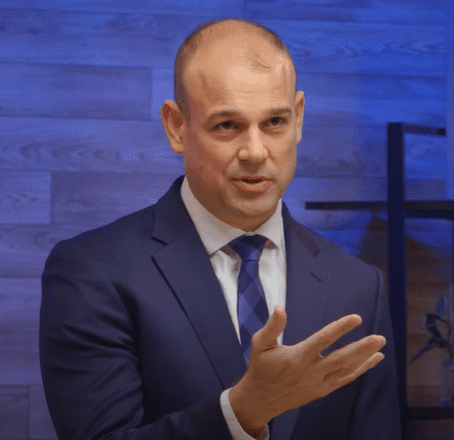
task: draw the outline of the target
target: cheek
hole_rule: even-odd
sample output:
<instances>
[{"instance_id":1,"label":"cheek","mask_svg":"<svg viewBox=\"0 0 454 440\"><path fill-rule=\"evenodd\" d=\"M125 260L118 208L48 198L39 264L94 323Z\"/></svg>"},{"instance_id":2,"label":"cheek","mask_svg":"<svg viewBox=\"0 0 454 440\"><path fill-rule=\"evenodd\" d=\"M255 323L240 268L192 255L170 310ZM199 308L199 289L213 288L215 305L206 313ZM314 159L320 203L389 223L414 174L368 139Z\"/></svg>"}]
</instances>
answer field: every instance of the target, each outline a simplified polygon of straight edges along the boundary
<instances>
[{"instance_id":1,"label":"cheek","mask_svg":"<svg viewBox=\"0 0 454 440\"><path fill-rule=\"evenodd\" d=\"M199 158L198 158L206 172L210 174L219 176L227 173L227 171L235 159L234 151L226 145L218 145L212 142L207 144L204 144L199 153Z\"/></svg>"},{"instance_id":2,"label":"cheek","mask_svg":"<svg viewBox=\"0 0 454 440\"><path fill-rule=\"evenodd\" d=\"M207 161L206 160L203 145L193 131L193 130L188 129L188 136L186 140L187 143L185 147L184 158L184 166L186 171L190 172L194 175L196 174L200 175L204 168Z\"/></svg>"},{"instance_id":3,"label":"cheek","mask_svg":"<svg viewBox=\"0 0 454 440\"><path fill-rule=\"evenodd\" d=\"M193 150L189 149L185 152L184 159L184 167L186 171L187 172L193 174L197 173L201 171L203 167L203 163L198 156Z\"/></svg>"},{"instance_id":4,"label":"cheek","mask_svg":"<svg viewBox=\"0 0 454 440\"><path fill-rule=\"evenodd\" d=\"M190 173L199 180L205 181L208 185L212 185L216 181L222 180L222 177L227 174L229 163L229 158L224 154L220 154L222 150L215 148L217 147L212 145L208 146L199 144L197 146L191 145L186 151L184 158L185 170Z\"/></svg>"},{"instance_id":5,"label":"cheek","mask_svg":"<svg viewBox=\"0 0 454 440\"><path fill-rule=\"evenodd\" d=\"M280 156L280 172L281 178L286 181L292 178L295 171L297 159L297 148L294 139L289 139L288 146L287 148L282 148Z\"/></svg>"}]
</instances>

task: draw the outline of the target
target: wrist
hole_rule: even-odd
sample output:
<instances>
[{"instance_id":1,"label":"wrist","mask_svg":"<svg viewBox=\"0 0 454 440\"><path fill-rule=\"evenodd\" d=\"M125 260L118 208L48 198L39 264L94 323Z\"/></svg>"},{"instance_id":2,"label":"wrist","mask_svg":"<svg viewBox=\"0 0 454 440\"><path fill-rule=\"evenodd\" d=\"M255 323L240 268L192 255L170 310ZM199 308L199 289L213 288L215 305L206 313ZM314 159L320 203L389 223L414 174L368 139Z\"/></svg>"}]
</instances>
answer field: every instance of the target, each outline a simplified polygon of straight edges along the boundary
<instances>
[{"instance_id":1,"label":"wrist","mask_svg":"<svg viewBox=\"0 0 454 440\"><path fill-rule=\"evenodd\" d=\"M255 399L251 392L246 390L241 381L229 390L229 399L230 405L240 425L245 432L254 437L260 437L264 430L266 432L266 425L270 418L265 417L265 412L263 408L256 403L260 400Z\"/></svg>"}]
</instances>

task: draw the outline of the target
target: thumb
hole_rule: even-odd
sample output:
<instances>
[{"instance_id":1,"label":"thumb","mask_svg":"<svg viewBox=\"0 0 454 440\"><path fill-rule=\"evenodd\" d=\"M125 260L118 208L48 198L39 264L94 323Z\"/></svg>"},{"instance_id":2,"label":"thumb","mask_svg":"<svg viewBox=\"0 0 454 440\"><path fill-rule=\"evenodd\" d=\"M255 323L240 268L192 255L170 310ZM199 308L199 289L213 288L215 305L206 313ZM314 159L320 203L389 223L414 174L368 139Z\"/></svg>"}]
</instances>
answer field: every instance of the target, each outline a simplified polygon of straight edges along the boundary
<instances>
[{"instance_id":1,"label":"thumb","mask_svg":"<svg viewBox=\"0 0 454 440\"><path fill-rule=\"evenodd\" d=\"M253 337L253 342L259 350L264 350L271 347L277 345L277 338L284 329L286 324L287 316L285 310L280 306L276 306L272 314L263 328L256 332L256 333Z\"/></svg>"}]
</instances>

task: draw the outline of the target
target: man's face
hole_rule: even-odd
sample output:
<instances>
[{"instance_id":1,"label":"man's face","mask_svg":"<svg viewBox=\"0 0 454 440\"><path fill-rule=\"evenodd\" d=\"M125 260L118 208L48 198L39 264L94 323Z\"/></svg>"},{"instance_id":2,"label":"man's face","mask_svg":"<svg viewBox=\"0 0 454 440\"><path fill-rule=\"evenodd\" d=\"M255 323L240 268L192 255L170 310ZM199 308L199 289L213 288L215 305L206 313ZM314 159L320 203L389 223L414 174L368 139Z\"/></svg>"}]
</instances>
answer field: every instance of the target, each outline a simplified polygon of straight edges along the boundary
<instances>
[{"instance_id":1,"label":"man's face","mask_svg":"<svg viewBox=\"0 0 454 440\"><path fill-rule=\"evenodd\" d=\"M186 175L192 192L202 205L217 218L230 225L248 231L255 230L274 213L277 203L293 176L296 164L297 144L300 140L304 101L303 92L294 93L294 83L290 63L281 56L264 57L271 69L255 69L245 57L220 44L203 56L195 56L188 66L185 84L190 106L191 115L190 122L184 121L182 128L183 150Z\"/></svg>"}]
</instances>

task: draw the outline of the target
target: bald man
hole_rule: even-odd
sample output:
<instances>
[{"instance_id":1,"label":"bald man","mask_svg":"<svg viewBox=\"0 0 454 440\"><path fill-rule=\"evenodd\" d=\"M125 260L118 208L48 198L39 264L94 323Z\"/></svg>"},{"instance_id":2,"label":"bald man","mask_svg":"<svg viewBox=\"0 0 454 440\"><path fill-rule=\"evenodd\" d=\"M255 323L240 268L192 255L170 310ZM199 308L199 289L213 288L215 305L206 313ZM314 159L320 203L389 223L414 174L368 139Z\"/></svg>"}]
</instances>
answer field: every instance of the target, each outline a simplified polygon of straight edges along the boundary
<instances>
[{"instance_id":1,"label":"bald man","mask_svg":"<svg viewBox=\"0 0 454 440\"><path fill-rule=\"evenodd\" d=\"M392 333L381 274L296 222L281 199L294 174L304 115L304 93L296 90L296 75L292 58L275 33L255 23L236 18L207 23L188 37L178 52L175 65L175 101L165 100L160 113L173 152L183 155L185 175L178 178L158 203L106 226L57 244L48 258L44 272L40 333L40 353L43 381L51 417L60 439L157 439L392 440L400 438ZM243 256L235 245L260 242L259 257ZM244 298L253 293L260 307L250 309L245 319ZM246 271L254 281L242 287Z\"/></svg>"}]
</instances>

